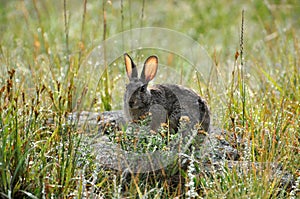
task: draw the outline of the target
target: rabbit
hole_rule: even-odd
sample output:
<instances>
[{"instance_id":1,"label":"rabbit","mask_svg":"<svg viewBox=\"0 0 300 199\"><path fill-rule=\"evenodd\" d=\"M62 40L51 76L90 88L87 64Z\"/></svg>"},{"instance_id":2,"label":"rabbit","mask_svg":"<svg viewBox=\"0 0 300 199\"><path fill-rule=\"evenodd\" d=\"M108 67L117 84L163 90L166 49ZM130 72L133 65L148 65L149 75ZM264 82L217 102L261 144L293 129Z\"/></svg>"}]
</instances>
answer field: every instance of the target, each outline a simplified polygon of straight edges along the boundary
<instances>
[{"instance_id":1,"label":"rabbit","mask_svg":"<svg viewBox=\"0 0 300 199\"><path fill-rule=\"evenodd\" d=\"M204 100L192 90L176 84L158 84L148 87L148 84L156 75L158 67L158 57L154 55L148 57L144 63L143 69L140 78L138 78L138 73L137 68L131 57L126 52L124 56L126 72L130 81L126 86L126 90L124 96L124 105L125 117L134 120L138 120L147 113L151 113L152 119L150 126L151 130L157 131L161 124L165 123L169 124L169 129L175 133L178 131L180 118L183 116L187 116L192 125L201 124L203 130L207 132L209 131L210 121L210 113L209 108L205 100Z\"/></svg>"}]
</instances>

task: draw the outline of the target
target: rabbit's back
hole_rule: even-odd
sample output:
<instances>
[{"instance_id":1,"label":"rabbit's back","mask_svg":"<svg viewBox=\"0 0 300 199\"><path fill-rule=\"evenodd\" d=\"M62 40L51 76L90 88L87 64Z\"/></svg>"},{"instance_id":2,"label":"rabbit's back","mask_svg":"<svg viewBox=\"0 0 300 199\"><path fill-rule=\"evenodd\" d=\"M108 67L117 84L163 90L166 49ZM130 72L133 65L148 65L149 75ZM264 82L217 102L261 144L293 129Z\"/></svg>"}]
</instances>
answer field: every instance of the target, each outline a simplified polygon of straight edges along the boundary
<instances>
[{"instance_id":1,"label":"rabbit's back","mask_svg":"<svg viewBox=\"0 0 300 199\"><path fill-rule=\"evenodd\" d=\"M192 90L184 87L180 85L170 84L158 84L151 88L150 87L151 97L151 104L160 104L167 112L168 117L171 127L178 126L179 120L181 116L187 116L190 120L192 124L201 123L204 130L208 131L210 123L210 116L209 109L206 102L195 92Z\"/></svg>"}]
</instances>

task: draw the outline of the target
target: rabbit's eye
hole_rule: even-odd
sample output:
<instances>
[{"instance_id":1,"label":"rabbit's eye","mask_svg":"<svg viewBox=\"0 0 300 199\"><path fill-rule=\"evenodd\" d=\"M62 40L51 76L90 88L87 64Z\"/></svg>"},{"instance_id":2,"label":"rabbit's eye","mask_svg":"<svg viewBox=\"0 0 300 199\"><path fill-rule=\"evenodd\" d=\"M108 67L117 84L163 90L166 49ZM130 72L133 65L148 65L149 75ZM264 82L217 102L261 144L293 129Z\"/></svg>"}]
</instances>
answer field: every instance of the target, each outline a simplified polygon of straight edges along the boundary
<instances>
[{"instance_id":1,"label":"rabbit's eye","mask_svg":"<svg viewBox=\"0 0 300 199\"><path fill-rule=\"evenodd\" d=\"M141 92L145 92L147 88L147 85L146 84L142 86L140 90Z\"/></svg>"}]
</instances>

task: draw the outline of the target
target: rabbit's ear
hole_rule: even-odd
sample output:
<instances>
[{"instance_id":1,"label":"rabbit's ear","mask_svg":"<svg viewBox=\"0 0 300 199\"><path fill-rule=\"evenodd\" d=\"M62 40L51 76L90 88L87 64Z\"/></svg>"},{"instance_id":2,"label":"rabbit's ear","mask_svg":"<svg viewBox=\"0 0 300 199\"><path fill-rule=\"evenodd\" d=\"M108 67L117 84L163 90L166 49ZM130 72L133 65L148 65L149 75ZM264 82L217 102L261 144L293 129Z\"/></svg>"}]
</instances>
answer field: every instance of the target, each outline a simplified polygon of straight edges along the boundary
<instances>
[{"instance_id":1,"label":"rabbit's ear","mask_svg":"<svg viewBox=\"0 0 300 199\"><path fill-rule=\"evenodd\" d=\"M150 81L155 77L158 67L158 58L155 56L152 56L148 57L144 64L143 70L141 74L141 80L145 82L143 83L148 83Z\"/></svg>"},{"instance_id":2,"label":"rabbit's ear","mask_svg":"<svg viewBox=\"0 0 300 199\"><path fill-rule=\"evenodd\" d=\"M131 57L126 53L125 52L124 56L126 71L127 75L130 80L133 78L137 78L138 74L136 66L133 61Z\"/></svg>"}]
</instances>

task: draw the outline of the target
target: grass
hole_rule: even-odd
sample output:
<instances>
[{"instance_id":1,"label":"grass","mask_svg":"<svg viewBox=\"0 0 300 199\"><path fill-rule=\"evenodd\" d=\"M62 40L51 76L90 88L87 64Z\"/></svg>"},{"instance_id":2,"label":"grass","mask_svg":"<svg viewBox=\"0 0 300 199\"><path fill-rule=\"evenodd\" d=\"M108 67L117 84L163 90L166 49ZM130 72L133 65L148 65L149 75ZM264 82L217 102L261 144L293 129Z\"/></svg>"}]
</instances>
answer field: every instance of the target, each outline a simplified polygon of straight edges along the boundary
<instances>
[{"instance_id":1,"label":"grass","mask_svg":"<svg viewBox=\"0 0 300 199\"><path fill-rule=\"evenodd\" d=\"M249 3L242 3L235 1L164 1L71 1L34 1L2 1L0 8L0 89L0 198L102 198L118 198L122 197L141 198L173 198L177 196L193 198L197 197L214 198L252 198L299 197L299 176L300 158L299 154L300 120L300 77L299 14L300 8L297 1L253 1ZM78 88L78 72L91 52L102 40L122 31L143 26L155 26L167 28L181 32L191 37L203 45L215 64L218 72L213 76L209 85L197 80L197 75L188 70L188 63L172 53L146 49L136 52L136 59L142 62L146 56L156 53L162 61L172 63L182 73L177 82L182 83L196 90L206 98L211 108L214 124L231 132L237 136L241 136L246 143L251 143L248 149L238 148L241 155L240 159L261 162L279 162L283 169L294 175L298 184L290 190L281 189L278 184L281 177L271 178L272 174L267 171L258 176L254 170L241 177L237 172L228 170L209 176L197 174L201 168L196 159L191 155L188 170L179 170L180 174L177 181L187 182L183 185L169 182L170 174L164 173L159 175L151 174L132 175L126 172L108 171L101 167L86 142L83 130L78 125L76 121L69 121L66 116L71 112L80 110L101 111L122 108L122 95L126 78L122 57L114 61L103 73L92 97L87 99L84 92ZM236 52L240 50L241 13L245 8L243 66L240 59L235 59ZM243 85L245 93L240 91ZM244 76L240 75L243 68Z\"/></svg>"}]
</instances>

